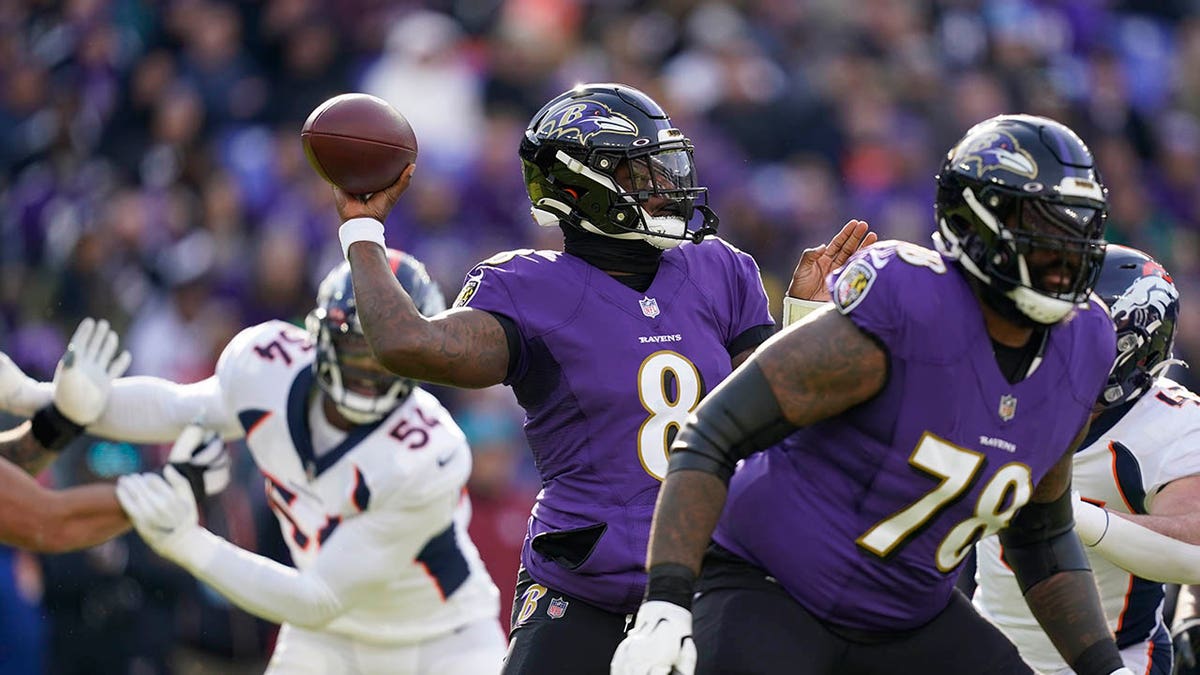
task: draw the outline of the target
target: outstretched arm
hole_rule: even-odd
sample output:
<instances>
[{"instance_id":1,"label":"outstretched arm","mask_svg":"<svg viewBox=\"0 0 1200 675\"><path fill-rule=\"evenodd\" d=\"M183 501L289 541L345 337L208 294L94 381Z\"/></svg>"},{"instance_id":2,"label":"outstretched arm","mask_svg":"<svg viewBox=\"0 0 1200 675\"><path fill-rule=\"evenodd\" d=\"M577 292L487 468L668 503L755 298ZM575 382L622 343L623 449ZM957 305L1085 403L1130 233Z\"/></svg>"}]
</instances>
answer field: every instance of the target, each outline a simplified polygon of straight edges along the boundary
<instances>
[{"instance_id":1,"label":"outstretched arm","mask_svg":"<svg viewBox=\"0 0 1200 675\"><path fill-rule=\"evenodd\" d=\"M357 309L366 336L376 357L384 366L397 375L445 385L479 388L501 383L506 376L509 356L506 334L499 321L489 313L468 308L452 309L431 318L422 317L389 266L383 243L383 220L409 185L415 166L409 166L394 185L363 200L333 187L338 212L344 224L340 233L344 250L351 266Z\"/></svg>"},{"instance_id":2,"label":"outstretched arm","mask_svg":"<svg viewBox=\"0 0 1200 675\"><path fill-rule=\"evenodd\" d=\"M1112 563L1140 577L1165 583L1200 584L1200 476L1188 476L1172 482L1162 489L1152 502L1149 514L1128 514L1112 512L1101 506L1078 499L1074 501L1075 528L1084 544Z\"/></svg>"},{"instance_id":3,"label":"outstretched arm","mask_svg":"<svg viewBox=\"0 0 1200 675\"><path fill-rule=\"evenodd\" d=\"M55 491L44 488L26 473L8 461L0 460L0 539L3 543L35 552L56 553L89 547L116 536L129 528L129 523L117 502L113 486L105 484L91 485ZM24 457L54 457L55 453L50 452L34 438L27 421L16 429L0 433L0 455Z\"/></svg>"},{"instance_id":4,"label":"outstretched arm","mask_svg":"<svg viewBox=\"0 0 1200 675\"><path fill-rule=\"evenodd\" d=\"M117 486L120 500L146 542L160 554L176 562L244 610L276 623L288 622L306 628L320 628L369 596L395 576L397 568L416 564L415 557L432 536L450 526L456 495L403 510L372 510L342 523L322 545L315 564L302 572L240 548L198 526L195 504L186 480L168 468L165 479L153 474L123 477Z\"/></svg>"}]
</instances>

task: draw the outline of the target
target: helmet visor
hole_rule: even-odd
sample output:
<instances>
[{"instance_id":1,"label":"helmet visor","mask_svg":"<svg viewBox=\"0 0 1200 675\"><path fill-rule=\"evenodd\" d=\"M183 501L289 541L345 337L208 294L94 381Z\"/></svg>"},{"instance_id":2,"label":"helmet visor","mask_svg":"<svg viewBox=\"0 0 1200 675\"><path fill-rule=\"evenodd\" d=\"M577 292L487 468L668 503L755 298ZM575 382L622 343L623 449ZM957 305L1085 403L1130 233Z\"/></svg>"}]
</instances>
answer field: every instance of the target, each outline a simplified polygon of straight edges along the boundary
<instances>
[{"instance_id":1,"label":"helmet visor","mask_svg":"<svg viewBox=\"0 0 1200 675\"><path fill-rule=\"evenodd\" d=\"M1028 266L1028 282L1034 289L1051 296L1077 303L1083 302L1095 286L1104 254L1105 242L1100 237L1103 220L1100 209L1078 205L1055 203L1034 199L1022 199L1020 203L1013 231L1018 250L1024 257Z\"/></svg>"}]
</instances>

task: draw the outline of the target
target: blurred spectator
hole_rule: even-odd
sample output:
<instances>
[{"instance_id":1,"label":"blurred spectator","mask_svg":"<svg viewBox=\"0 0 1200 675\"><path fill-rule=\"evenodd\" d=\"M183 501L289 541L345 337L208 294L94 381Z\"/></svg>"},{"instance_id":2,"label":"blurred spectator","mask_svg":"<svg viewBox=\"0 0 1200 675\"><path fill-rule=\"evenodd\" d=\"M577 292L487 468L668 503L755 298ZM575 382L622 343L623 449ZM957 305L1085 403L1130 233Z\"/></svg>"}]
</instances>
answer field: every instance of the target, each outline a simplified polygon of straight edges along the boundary
<instances>
[{"instance_id":1,"label":"blurred spectator","mask_svg":"<svg viewBox=\"0 0 1200 675\"><path fill-rule=\"evenodd\" d=\"M937 153L983 117L1017 111L1049 115L1079 130L1097 155L1111 194L1108 238L1149 250L1173 271L1184 305L1176 355L1200 365L1200 136L1200 11L1195 2L1043 2L1038 0L678 1L487 0L480 2L229 0L38 2L18 0L0 7L0 344L27 372L48 380L71 328L85 315L105 316L124 329L136 371L188 382L211 373L216 350L241 326L270 317L300 322L312 305L314 284L341 258L332 223L331 192L306 164L297 134L317 103L336 93L367 90L392 102L412 122L422 148L414 185L386 224L388 240L421 256L448 296L454 296L471 264L499 249L557 247L558 230L533 225L516 154L525 124L543 100L579 80L623 80L662 98L696 146L699 172L727 240L755 256L776 304L799 250L851 217L867 218L882 235L927 243L933 217L929 180L941 161ZM446 397L476 444L475 535L498 585L509 585L533 490L517 414L498 405L495 393L455 392ZM200 662L227 673L270 637L200 594L186 594L173 619L183 628L176 663L182 672ZM217 517L249 547L263 505L253 470ZM48 639L65 645L79 625L56 621ZM92 553L75 557L72 569L89 570L113 556ZM1195 389L1200 371L1175 368L1171 374Z\"/></svg>"}]
</instances>

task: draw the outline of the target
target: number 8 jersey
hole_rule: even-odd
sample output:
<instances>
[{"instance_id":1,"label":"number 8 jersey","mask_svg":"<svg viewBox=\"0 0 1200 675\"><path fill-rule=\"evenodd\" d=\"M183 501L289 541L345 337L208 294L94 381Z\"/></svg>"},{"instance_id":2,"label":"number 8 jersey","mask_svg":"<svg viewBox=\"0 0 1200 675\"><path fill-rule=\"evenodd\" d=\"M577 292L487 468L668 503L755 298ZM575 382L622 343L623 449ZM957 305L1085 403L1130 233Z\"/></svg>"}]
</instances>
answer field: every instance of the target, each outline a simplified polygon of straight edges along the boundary
<instances>
[{"instance_id":1,"label":"number 8 jersey","mask_svg":"<svg viewBox=\"0 0 1200 675\"><path fill-rule=\"evenodd\" d=\"M889 371L885 386L875 397L839 415L801 429L776 446L747 458L732 478L727 503L714 537L717 543L761 567L819 620L850 629L879 632L912 629L928 622L947 605L961 563L977 539L1004 527L1041 479L1065 453L1087 417L1114 360L1116 335L1105 310L1094 300L1068 321L1049 328L1039 360L1026 378L1010 385L998 366L978 301L959 268L933 251L903 242L880 242L854 256L828 279L835 307L887 350Z\"/></svg>"},{"instance_id":2,"label":"number 8 jersey","mask_svg":"<svg viewBox=\"0 0 1200 675\"><path fill-rule=\"evenodd\" d=\"M507 380L526 412L525 432L544 485L531 514L521 562L533 580L612 612L629 613L639 606L645 583L644 565L653 508L666 465L668 443L703 396L731 372L731 357L758 345L775 330L758 269L752 258L719 239L710 238L699 244L686 243L664 252L653 282L645 292L638 292L581 259L565 253L527 250L505 253L483 262L470 272L456 303L506 318L519 331Z\"/></svg>"}]
</instances>

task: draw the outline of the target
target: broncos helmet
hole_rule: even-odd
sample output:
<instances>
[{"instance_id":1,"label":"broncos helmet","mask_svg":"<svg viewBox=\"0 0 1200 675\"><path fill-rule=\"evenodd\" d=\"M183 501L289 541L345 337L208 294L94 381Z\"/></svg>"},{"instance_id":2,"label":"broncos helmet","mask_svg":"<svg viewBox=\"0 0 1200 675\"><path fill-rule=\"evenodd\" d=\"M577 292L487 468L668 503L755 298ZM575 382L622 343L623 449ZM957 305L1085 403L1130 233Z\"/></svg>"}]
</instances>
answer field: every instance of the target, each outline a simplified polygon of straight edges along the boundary
<instances>
[{"instance_id":1,"label":"broncos helmet","mask_svg":"<svg viewBox=\"0 0 1200 675\"><path fill-rule=\"evenodd\" d=\"M306 316L306 327L312 336L317 349L317 356L313 366L318 384L343 416L356 425L368 424L379 420L406 399L415 384L412 379L396 377L376 362L363 332L357 312L349 263L343 262L331 271L320 284L316 307ZM431 316L447 308L444 296L421 262L411 255L388 248L387 256L393 272L422 315Z\"/></svg>"},{"instance_id":2,"label":"broncos helmet","mask_svg":"<svg viewBox=\"0 0 1200 675\"><path fill-rule=\"evenodd\" d=\"M1107 192L1098 174L1092 154L1080 138L1067 127L1048 118L1028 115L1001 115L977 124L949 151L937 177L936 215L939 228L933 237L938 251L955 260L985 286L985 298L991 306L1011 318L1048 326L1066 319L1076 306L1085 306L1099 275L1106 244L1102 237L1107 210Z\"/></svg>"},{"instance_id":3,"label":"broncos helmet","mask_svg":"<svg viewBox=\"0 0 1200 675\"><path fill-rule=\"evenodd\" d=\"M1156 379L1172 364L1182 362L1171 358L1179 311L1179 293L1169 273L1154 259L1141 251L1124 246L1110 245L1094 292L1106 303L1117 330L1117 356L1113 369L1097 403L1097 409L1110 408L1136 399L1150 389Z\"/></svg>"},{"instance_id":4,"label":"broncos helmet","mask_svg":"<svg viewBox=\"0 0 1200 675\"><path fill-rule=\"evenodd\" d=\"M531 119L519 149L525 181L535 220L544 227L561 223L593 233L621 239L642 239L663 250L688 240L698 242L716 231L720 219L706 206L707 189L697 184L692 142L677 129L660 106L643 92L623 84L581 84L551 100ZM703 224L694 231L688 227L696 210L703 215Z\"/></svg>"}]
</instances>

